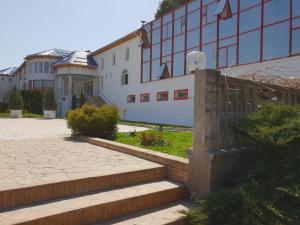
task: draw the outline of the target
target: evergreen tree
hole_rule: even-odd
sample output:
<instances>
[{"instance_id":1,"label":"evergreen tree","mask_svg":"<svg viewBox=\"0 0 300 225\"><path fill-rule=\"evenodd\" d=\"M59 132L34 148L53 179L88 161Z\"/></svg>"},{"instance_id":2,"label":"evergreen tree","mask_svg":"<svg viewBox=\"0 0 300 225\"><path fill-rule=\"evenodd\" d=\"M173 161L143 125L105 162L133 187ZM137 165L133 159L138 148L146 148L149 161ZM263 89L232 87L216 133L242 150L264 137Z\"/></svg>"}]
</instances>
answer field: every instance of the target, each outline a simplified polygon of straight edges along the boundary
<instances>
[{"instance_id":1,"label":"evergreen tree","mask_svg":"<svg viewBox=\"0 0 300 225\"><path fill-rule=\"evenodd\" d=\"M190 0L162 0L161 2L160 0L159 6L156 12L155 17L156 18L157 18L169 12L174 9L179 7L184 4L188 2Z\"/></svg>"},{"instance_id":2,"label":"evergreen tree","mask_svg":"<svg viewBox=\"0 0 300 225\"><path fill-rule=\"evenodd\" d=\"M52 88L48 88L44 95L43 102L43 104L44 110L53 111L55 111L57 107L56 103L54 90Z\"/></svg>"}]
</instances>

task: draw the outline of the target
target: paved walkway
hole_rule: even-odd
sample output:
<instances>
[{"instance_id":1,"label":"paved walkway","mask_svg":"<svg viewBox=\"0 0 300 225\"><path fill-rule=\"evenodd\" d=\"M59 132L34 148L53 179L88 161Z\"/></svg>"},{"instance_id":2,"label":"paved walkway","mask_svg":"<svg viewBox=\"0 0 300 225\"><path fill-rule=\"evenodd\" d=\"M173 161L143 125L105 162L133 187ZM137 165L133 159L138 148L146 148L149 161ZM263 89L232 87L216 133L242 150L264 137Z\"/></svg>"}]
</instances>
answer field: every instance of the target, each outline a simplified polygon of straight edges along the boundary
<instances>
[{"instance_id":1,"label":"paved walkway","mask_svg":"<svg viewBox=\"0 0 300 225\"><path fill-rule=\"evenodd\" d=\"M67 128L66 121L61 119L52 120L38 119L29 119L25 118L21 119L0 119L0 140L12 140L16 139L20 140L25 139L36 139L54 137L61 137L70 136L71 132L70 129ZM138 132L148 130L148 128L140 127L136 127L124 125L118 125L119 132L127 132L135 130Z\"/></svg>"},{"instance_id":2,"label":"paved walkway","mask_svg":"<svg viewBox=\"0 0 300 225\"><path fill-rule=\"evenodd\" d=\"M26 119L0 119L0 191L16 188L32 186L55 182L66 180L80 179L88 176L90 177L106 175L156 167L158 164L128 155L103 148L82 142L77 142L70 139L70 130L67 128L64 120L48 120Z\"/></svg>"}]
</instances>

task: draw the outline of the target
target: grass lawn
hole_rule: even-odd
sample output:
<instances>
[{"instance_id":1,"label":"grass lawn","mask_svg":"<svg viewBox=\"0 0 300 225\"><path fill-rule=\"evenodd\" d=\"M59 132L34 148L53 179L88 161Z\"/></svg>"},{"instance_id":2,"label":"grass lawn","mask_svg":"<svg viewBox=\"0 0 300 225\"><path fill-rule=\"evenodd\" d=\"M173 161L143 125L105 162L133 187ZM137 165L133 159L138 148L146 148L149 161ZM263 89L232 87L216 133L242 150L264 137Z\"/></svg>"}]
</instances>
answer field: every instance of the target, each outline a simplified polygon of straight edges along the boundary
<instances>
[{"instance_id":1,"label":"grass lawn","mask_svg":"<svg viewBox=\"0 0 300 225\"><path fill-rule=\"evenodd\" d=\"M151 123L135 121L126 121L122 120L121 122L120 120L120 124L128 125L133 126L144 126L149 127L154 129L158 129L161 125L162 126L165 128L190 128L192 127L177 125L167 124Z\"/></svg>"},{"instance_id":2,"label":"grass lawn","mask_svg":"<svg viewBox=\"0 0 300 225\"><path fill-rule=\"evenodd\" d=\"M27 113L23 113L22 116L22 118L43 118L43 115L35 114ZM0 118L10 118L10 113L0 113Z\"/></svg>"},{"instance_id":3,"label":"grass lawn","mask_svg":"<svg viewBox=\"0 0 300 225\"><path fill-rule=\"evenodd\" d=\"M126 133L118 133L117 138L115 141L121 143L130 145L144 148L169 154L185 158L187 158L186 150L192 147L192 132L170 132L164 131L166 132L162 132L163 136L166 141L166 145L164 146L145 146L140 144L141 132L137 132L135 137L131 137ZM146 131L146 133L153 133L158 134L161 132L157 131Z\"/></svg>"}]
</instances>

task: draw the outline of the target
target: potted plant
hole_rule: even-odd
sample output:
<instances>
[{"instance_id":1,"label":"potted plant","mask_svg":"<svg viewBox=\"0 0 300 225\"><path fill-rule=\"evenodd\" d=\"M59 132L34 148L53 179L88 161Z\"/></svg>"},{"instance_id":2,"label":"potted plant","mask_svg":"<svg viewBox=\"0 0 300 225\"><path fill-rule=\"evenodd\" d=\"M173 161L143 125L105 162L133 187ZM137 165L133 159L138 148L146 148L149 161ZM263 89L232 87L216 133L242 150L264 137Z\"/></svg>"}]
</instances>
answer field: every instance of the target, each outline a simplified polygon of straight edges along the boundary
<instances>
[{"instance_id":1,"label":"potted plant","mask_svg":"<svg viewBox=\"0 0 300 225\"><path fill-rule=\"evenodd\" d=\"M22 96L20 92L14 87L10 94L9 99L10 114L11 118L21 118L22 116L22 110L24 105Z\"/></svg>"},{"instance_id":2,"label":"potted plant","mask_svg":"<svg viewBox=\"0 0 300 225\"><path fill-rule=\"evenodd\" d=\"M48 88L44 95L43 102L44 114L44 118L49 119L55 119L56 117L56 109L57 107L55 99L55 94L53 89L52 88Z\"/></svg>"}]
</instances>

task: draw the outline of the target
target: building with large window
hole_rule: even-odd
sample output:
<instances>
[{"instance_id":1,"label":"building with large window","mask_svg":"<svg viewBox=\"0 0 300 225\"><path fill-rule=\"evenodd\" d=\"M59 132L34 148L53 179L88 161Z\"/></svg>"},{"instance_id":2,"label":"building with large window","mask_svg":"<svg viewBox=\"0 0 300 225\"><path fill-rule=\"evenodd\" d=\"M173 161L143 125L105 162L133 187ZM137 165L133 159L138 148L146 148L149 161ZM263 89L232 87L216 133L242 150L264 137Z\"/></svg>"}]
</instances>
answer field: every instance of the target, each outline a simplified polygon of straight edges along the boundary
<instances>
[{"instance_id":1,"label":"building with large window","mask_svg":"<svg viewBox=\"0 0 300 225\"><path fill-rule=\"evenodd\" d=\"M229 76L250 77L269 77L269 81L276 83L278 77L286 79L300 75L300 0L194 0L146 24L141 28L91 53L79 51L51 50L27 56L24 62L15 73L17 87L25 89L41 89L49 87L55 87L58 105L58 115L63 116L71 106L71 97L81 93L94 98L90 100L96 102L98 98L109 104L115 104L119 107L121 119L173 124L192 125L193 115L194 75L189 74L186 61L187 54L192 51L202 51L206 53L207 61L207 68L216 69Z\"/></svg>"}]
</instances>

